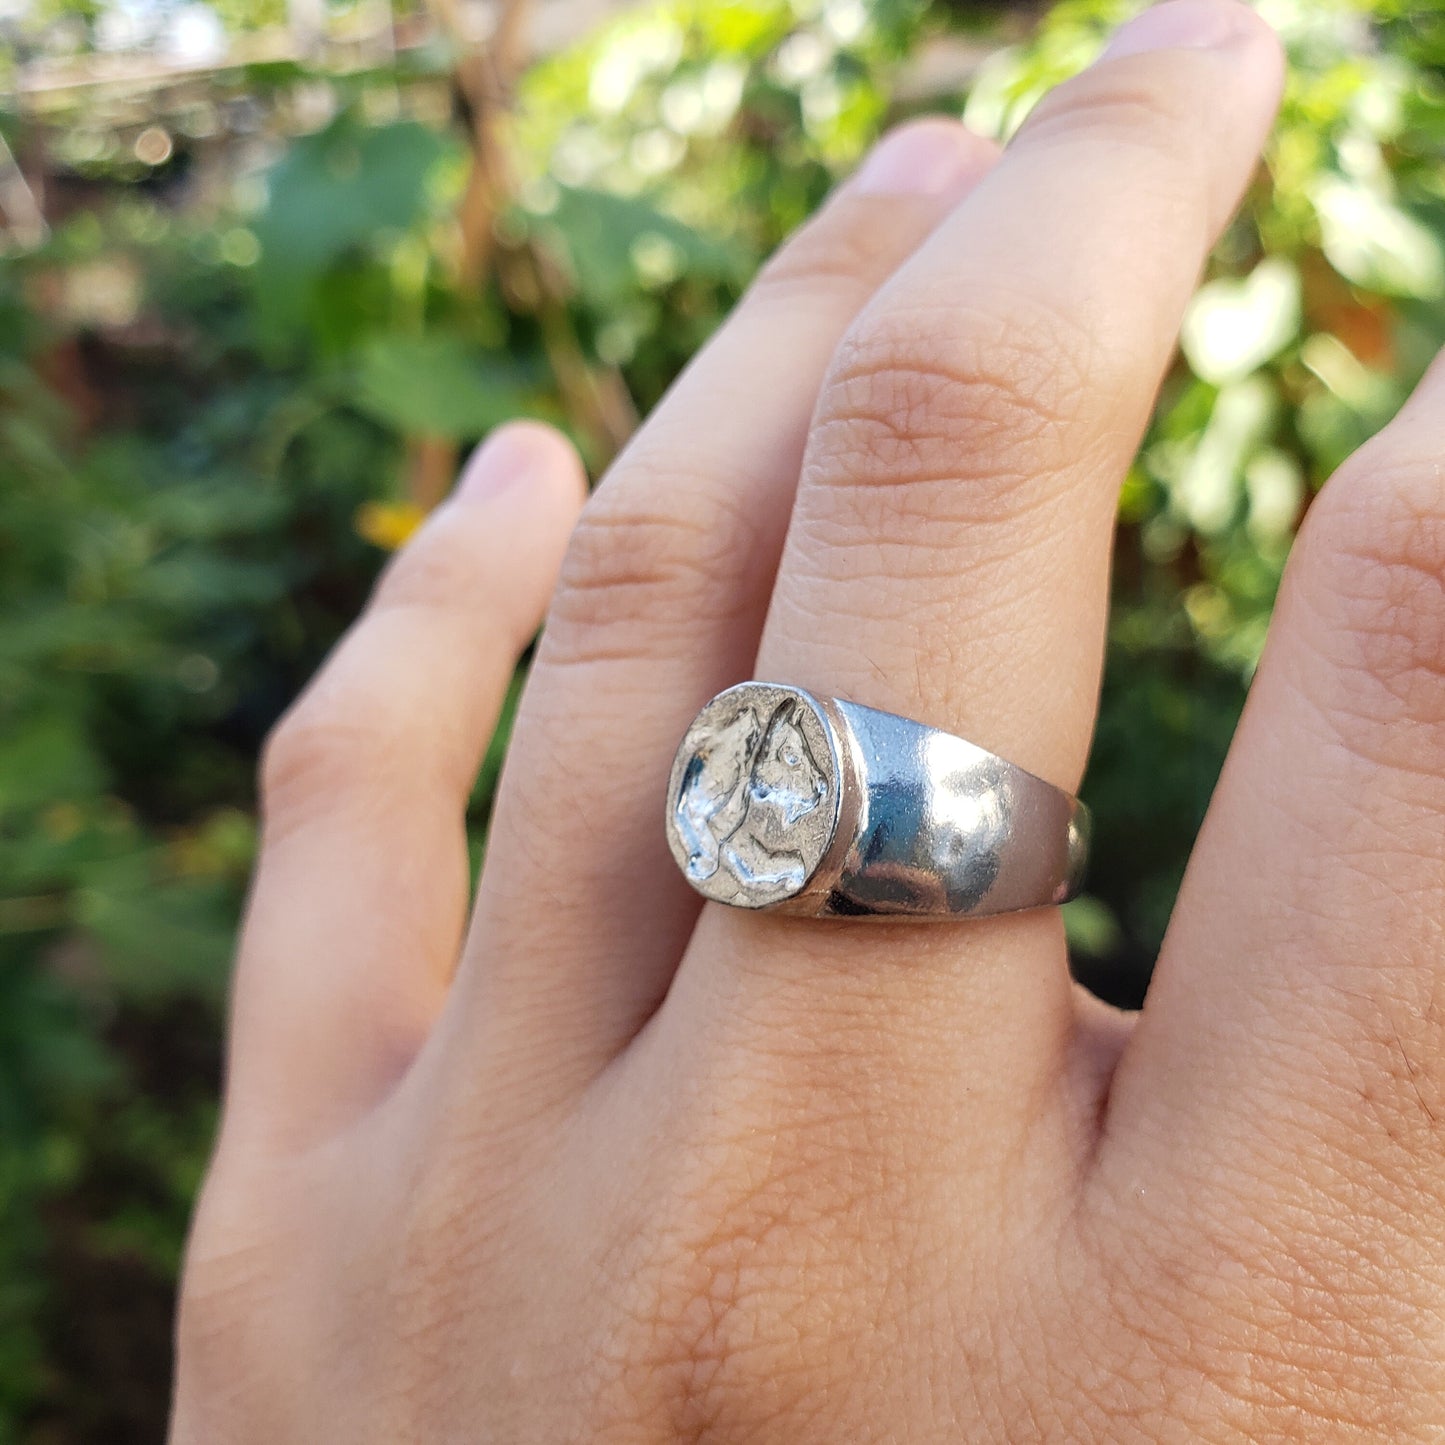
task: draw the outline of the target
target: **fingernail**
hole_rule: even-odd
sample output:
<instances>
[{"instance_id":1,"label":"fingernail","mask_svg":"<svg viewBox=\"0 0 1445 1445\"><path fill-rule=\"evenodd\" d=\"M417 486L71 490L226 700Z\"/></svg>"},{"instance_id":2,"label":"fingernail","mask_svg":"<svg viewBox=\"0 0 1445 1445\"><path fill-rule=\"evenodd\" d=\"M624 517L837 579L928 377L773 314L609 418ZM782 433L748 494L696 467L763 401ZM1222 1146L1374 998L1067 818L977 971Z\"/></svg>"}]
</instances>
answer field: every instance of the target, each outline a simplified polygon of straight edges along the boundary
<instances>
[{"instance_id":1,"label":"fingernail","mask_svg":"<svg viewBox=\"0 0 1445 1445\"><path fill-rule=\"evenodd\" d=\"M469 457L452 492L452 500L471 503L496 496L508 490L525 476L530 460L529 436L526 429L509 424L501 428L479 446Z\"/></svg>"},{"instance_id":2,"label":"fingernail","mask_svg":"<svg viewBox=\"0 0 1445 1445\"><path fill-rule=\"evenodd\" d=\"M873 149L848 185L858 194L943 195L955 189L979 170L980 148L958 123L940 118L911 122L889 133Z\"/></svg>"},{"instance_id":3,"label":"fingernail","mask_svg":"<svg viewBox=\"0 0 1445 1445\"><path fill-rule=\"evenodd\" d=\"M1211 49L1228 47L1247 33L1257 29L1251 12L1237 0L1167 0L1144 11L1120 28L1113 36L1100 58L1106 60L1152 51L1171 49Z\"/></svg>"}]
</instances>

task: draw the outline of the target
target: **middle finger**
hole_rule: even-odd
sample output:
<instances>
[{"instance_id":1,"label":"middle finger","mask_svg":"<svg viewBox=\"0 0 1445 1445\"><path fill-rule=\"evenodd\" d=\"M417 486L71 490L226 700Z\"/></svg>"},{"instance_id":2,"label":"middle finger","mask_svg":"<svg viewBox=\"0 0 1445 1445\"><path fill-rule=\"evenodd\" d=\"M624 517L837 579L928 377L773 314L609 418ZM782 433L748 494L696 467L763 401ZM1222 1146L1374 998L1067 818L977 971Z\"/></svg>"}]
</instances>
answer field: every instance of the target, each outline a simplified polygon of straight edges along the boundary
<instances>
[{"instance_id":1,"label":"middle finger","mask_svg":"<svg viewBox=\"0 0 1445 1445\"><path fill-rule=\"evenodd\" d=\"M837 339L875 290L937 225L994 158L995 148L954 122L933 119L906 125L883 141L862 168L771 262L729 321L685 373L596 491L574 536L518 722L499 796L456 1017L471 1050L476 1019L489 1020L489 1046L497 1057L518 1049L528 1069L539 1055L561 1073L589 1075L635 1032L669 982L696 918L698 902L668 861L661 820L661 790L676 742L699 703L745 671L756 647L819 385Z\"/></svg>"}]
</instances>

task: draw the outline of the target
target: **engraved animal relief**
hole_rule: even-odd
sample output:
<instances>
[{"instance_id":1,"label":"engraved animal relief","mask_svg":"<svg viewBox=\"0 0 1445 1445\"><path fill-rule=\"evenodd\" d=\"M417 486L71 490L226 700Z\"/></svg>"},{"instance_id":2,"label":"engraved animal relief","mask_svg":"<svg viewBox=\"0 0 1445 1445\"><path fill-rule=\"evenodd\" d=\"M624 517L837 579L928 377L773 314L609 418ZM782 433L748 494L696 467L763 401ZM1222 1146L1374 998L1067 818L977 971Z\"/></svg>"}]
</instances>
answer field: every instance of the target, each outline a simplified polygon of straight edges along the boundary
<instances>
[{"instance_id":1,"label":"engraved animal relief","mask_svg":"<svg viewBox=\"0 0 1445 1445\"><path fill-rule=\"evenodd\" d=\"M756 709L743 707L731 721L708 732L686 765L675 810L676 827L688 856L687 874L699 882L712 877L719 867L721 843L734 833L742 820L748 802L745 786L763 730Z\"/></svg>"},{"instance_id":2,"label":"engraved animal relief","mask_svg":"<svg viewBox=\"0 0 1445 1445\"><path fill-rule=\"evenodd\" d=\"M807 868L803 852L789 844L789 834L798 821L817 809L828 795L828 772L816 756L800 723L802 703L790 699L777 707L765 724L756 709L744 706L732 721L710 731L684 769L675 809L676 828L688 855L687 873L696 881L706 881L721 867L745 888L798 889L806 880Z\"/></svg>"}]
</instances>

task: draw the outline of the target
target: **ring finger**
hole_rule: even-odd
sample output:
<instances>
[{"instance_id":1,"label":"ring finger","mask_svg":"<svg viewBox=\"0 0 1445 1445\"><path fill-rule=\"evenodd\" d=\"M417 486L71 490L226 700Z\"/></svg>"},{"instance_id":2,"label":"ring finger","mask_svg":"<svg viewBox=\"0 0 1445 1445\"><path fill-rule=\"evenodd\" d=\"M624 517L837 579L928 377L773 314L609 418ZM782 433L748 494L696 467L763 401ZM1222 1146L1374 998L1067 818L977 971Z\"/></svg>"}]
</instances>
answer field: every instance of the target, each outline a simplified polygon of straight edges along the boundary
<instances>
[{"instance_id":1,"label":"ring finger","mask_svg":"<svg viewBox=\"0 0 1445 1445\"><path fill-rule=\"evenodd\" d=\"M1076 788L1092 731L1106 615L1109 555L1117 487L1135 450L1201 263L1245 186L1278 98L1281 58L1269 29L1234 0L1173 0L1125 27L1100 63L1044 100L995 169L872 301L842 342L823 390L755 674L903 714L961 735L1068 789ZM1069 1124L1069 1091L1048 1089L1067 1064L1076 1015L1057 912L1050 909L956 928L822 926L714 910L706 912L674 994L680 1016L721 1020L774 1050L784 1034L812 1079L840 1071L868 1098L911 1078L997 1122L985 1135L968 1130L971 1166L990 1148L1009 1154L1043 1116Z\"/></svg>"}]
</instances>

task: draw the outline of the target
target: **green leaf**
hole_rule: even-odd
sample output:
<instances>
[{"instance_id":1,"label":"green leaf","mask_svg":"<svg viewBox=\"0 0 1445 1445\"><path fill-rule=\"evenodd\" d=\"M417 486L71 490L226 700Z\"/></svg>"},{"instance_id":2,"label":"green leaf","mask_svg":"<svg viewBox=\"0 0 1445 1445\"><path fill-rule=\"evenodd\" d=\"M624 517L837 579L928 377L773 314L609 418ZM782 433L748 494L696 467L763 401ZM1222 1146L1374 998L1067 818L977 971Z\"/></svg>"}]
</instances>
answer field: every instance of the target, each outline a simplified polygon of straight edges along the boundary
<instances>
[{"instance_id":1,"label":"green leaf","mask_svg":"<svg viewBox=\"0 0 1445 1445\"><path fill-rule=\"evenodd\" d=\"M273 325L294 325L296 309L304 309L307 293L321 275L349 250L374 246L379 235L406 230L420 219L428 204L430 171L450 148L443 136L420 124L407 121L370 129L344 114L323 131L296 139L268 176L268 205L252 226L262 249L254 274L257 299L263 320Z\"/></svg>"},{"instance_id":2,"label":"green leaf","mask_svg":"<svg viewBox=\"0 0 1445 1445\"><path fill-rule=\"evenodd\" d=\"M104 782L104 770L78 718L59 714L46 714L9 726L0 741L0 816L49 803L86 797L98 791Z\"/></svg>"},{"instance_id":3,"label":"green leaf","mask_svg":"<svg viewBox=\"0 0 1445 1445\"><path fill-rule=\"evenodd\" d=\"M227 889L212 882L167 878L155 857L140 852L92 869L75 897L77 922L98 942L110 978L125 997L141 1000L189 992L213 1000L221 996L233 943L234 919Z\"/></svg>"},{"instance_id":4,"label":"green leaf","mask_svg":"<svg viewBox=\"0 0 1445 1445\"><path fill-rule=\"evenodd\" d=\"M1190 305L1181 334L1181 347L1192 369L1202 379L1218 386L1242 379L1260 367L1298 335L1301 316L1301 291L1299 273L1290 261L1280 258L1265 259L1245 279L1219 278L1201 287Z\"/></svg>"},{"instance_id":5,"label":"green leaf","mask_svg":"<svg viewBox=\"0 0 1445 1445\"><path fill-rule=\"evenodd\" d=\"M1245 464L1262 442L1273 414L1274 392L1262 376L1233 383L1220 392L1206 428L1171 491L1171 506L1198 532L1208 535L1221 533L1234 517L1240 501Z\"/></svg>"},{"instance_id":6,"label":"green leaf","mask_svg":"<svg viewBox=\"0 0 1445 1445\"><path fill-rule=\"evenodd\" d=\"M584 299L601 310L634 296L641 286L664 284L682 273L696 279L737 282L745 276L751 265L746 251L728 240L702 233L663 211L647 198L618 195L594 189L562 187L541 229L551 249L565 261Z\"/></svg>"},{"instance_id":7,"label":"green leaf","mask_svg":"<svg viewBox=\"0 0 1445 1445\"><path fill-rule=\"evenodd\" d=\"M379 336L360 351L351 402L368 415L402 433L458 439L476 438L505 420L535 409L536 388L524 368L511 359L484 358L456 336L437 334L426 336Z\"/></svg>"},{"instance_id":8,"label":"green leaf","mask_svg":"<svg viewBox=\"0 0 1445 1445\"><path fill-rule=\"evenodd\" d=\"M268 175L269 203L254 225L268 271L319 268L350 246L365 244L379 228L406 229L421 215L427 194L428 173L447 148L441 135L414 121L367 129L344 115L325 130L296 140Z\"/></svg>"},{"instance_id":9,"label":"green leaf","mask_svg":"<svg viewBox=\"0 0 1445 1445\"><path fill-rule=\"evenodd\" d=\"M1106 957L1122 943L1122 931L1116 918L1106 904L1094 897L1082 895L1063 905L1062 911L1068 944L1071 949L1088 957Z\"/></svg>"},{"instance_id":10,"label":"green leaf","mask_svg":"<svg viewBox=\"0 0 1445 1445\"><path fill-rule=\"evenodd\" d=\"M1356 284L1379 293L1425 299L1445 295L1445 252L1438 236L1388 198L1370 188L1337 176L1325 176L1313 188L1312 197L1320 223L1322 248L1337 272Z\"/></svg>"},{"instance_id":11,"label":"green leaf","mask_svg":"<svg viewBox=\"0 0 1445 1445\"><path fill-rule=\"evenodd\" d=\"M1248 527L1251 535L1264 542L1285 539L1291 534L1301 512L1305 491L1302 469L1293 455L1275 448L1265 448L1255 455L1244 468L1244 481L1249 507Z\"/></svg>"}]
</instances>

